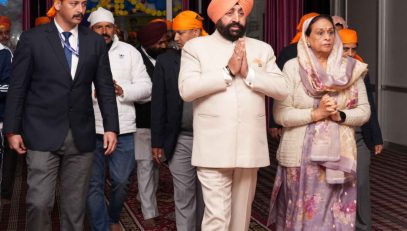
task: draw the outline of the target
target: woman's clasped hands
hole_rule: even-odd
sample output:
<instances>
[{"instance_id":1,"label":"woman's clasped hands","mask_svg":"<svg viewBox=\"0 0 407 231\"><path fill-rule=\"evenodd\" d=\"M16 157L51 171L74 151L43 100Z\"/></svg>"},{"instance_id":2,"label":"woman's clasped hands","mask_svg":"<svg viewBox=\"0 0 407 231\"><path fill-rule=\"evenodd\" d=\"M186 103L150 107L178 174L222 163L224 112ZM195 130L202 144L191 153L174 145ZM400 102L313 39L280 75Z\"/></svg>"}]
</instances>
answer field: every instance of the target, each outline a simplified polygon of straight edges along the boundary
<instances>
[{"instance_id":1,"label":"woman's clasped hands","mask_svg":"<svg viewBox=\"0 0 407 231\"><path fill-rule=\"evenodd\" d=\"M330 94L325 94L321 99L317 108L314 108L311 113L311 117L313 122L316 122L322 120L331 120L337 122L341 120L339 112L336 98L329 95Z\"/></svg>"}]
</instances>

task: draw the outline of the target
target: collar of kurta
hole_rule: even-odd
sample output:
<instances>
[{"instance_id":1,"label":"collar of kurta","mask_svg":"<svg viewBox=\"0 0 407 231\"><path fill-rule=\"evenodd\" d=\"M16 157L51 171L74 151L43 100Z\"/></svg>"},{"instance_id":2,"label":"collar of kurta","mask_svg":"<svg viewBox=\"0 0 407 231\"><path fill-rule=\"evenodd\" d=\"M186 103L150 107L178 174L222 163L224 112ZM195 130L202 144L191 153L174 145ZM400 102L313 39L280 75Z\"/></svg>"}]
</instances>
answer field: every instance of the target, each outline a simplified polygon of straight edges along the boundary
<instances>
[{"instance_id":1,"label":"collar of kurta","mask_svg":"<svg viewBox=\"0 0 407 231\"><path fill-rule=\"evenodd\" d=\"M117 35L115 34L113 37L113 43L109 51L112 50L113 50L117 47L119 43L119 39Z\"/></svg>"}]
</instances>

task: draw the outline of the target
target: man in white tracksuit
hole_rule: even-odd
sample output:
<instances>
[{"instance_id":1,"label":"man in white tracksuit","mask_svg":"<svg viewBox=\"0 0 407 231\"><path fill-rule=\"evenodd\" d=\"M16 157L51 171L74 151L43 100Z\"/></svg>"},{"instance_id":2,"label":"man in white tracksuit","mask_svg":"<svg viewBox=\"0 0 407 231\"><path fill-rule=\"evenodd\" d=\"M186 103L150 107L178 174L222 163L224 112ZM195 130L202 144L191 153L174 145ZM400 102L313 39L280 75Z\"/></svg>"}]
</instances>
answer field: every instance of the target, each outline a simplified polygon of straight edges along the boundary
<instances>
[{"instance_id":1,"label":"man in white tracksuit","mask_svg":"<svg viewBox=\"0 0 407 231\"><path fill-rule=\"evenodd\" d=\"M97 141L95 153L92 168L87 204L92 230L121 230L119 224L120 212L127 195L130 177L134 169L135 164L134 153L134 135L136 131L136 116L134 102L149 98L151 94L152 83L148 75L140 53L131 45L120 41L115 33L114 20L113 16L111 12L102 8L98 8L98 10L91 13L88 20L93 31L104 36L108 50L110 65L114 81L119 118L120 132L116 150L110 155L106 156L104 150L104 143L103 136L98 134L104 134L103 123L98 103L95 97L93 97L96 123ZM110 203L106 206L104 198L105 166L106 162L108 164L110 177L112 181ZM94 96L99 93L95 91Z\"/></svg>"}]
</instances>

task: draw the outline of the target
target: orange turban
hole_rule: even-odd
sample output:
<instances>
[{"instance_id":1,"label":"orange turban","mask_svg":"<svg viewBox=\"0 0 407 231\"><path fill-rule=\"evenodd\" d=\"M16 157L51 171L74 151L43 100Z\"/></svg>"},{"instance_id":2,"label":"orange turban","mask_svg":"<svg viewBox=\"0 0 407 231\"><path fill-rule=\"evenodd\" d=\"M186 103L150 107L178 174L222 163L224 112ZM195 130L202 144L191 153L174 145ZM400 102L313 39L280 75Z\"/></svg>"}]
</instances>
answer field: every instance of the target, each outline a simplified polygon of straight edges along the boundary
<instances>
[{"instance_id":1,"label":"orange turban","mask_svg":"<svg viewBox=\"0 0 407 231\"><path fill-rule=\"evenodd\" d=\"M357 31L350 29L341 29L343 30L339 30L338 32L341 39L344 44L351 43L358 43Z\"/></svg>"},{"instance_id":2,"label":"orange turban","mask_svg":"<svg viewBox=\"0 0 407 231\"><path fill-rule=\"evenodd\" d=\"M291 44L293 43L297 43L301 37L302 34L302 30L304 22L308 19L319 15L318 13L312 12L307 14L306 14L301 17L300 21L297 26L297 33L293 39L292 38Z\"/></svg>"},{"instance_id":3,"label":"orange turban","mask_svg":"<svg viewBox=\"0 0 407 231\"><path fill-rule=\"evenodd\" d=\"M0 27L9 28L10 28L11 24L11 22L7 16L0 16Z\"/></svg>"},{"instance_id":4,"label":"orange turban","mask_svg":"<svg viewBox=\"0 0 407 231\"><path fill-rule=\"evenodd\" d=\"M207 11L207 13L210 19L216 24L220 18L222 18L234 5L239 4L242 8L245 15L245 17L249 15L252 9L253 5L253 0L212 0L209 5Z\"/></svg>"},{"instance_id":5,"label":"orange turban","mask_svg":"<svg viewBox=\"0 0 407 231\"><path fill-rule=\"evenodd\" d=\"M203 28L203 26L202 22L204 18L200 16L200 15L193 11L192 11L187 10L180 13L174 18L173 23L173 30L177 30L175 31L182 30L201 29L201 35L206 37L207 33Z\"/></svg>"},{"instance_id":6,"label":"orange turban","mask_svg":"<svg viewBox=\"0 0 407 231\"><path fill-rule=\"evenodd\" d=\"M341 39L343 44L354 43L358 43L357 31L350 29L341 29L343 30L339 30L338 33ZM353 58L361 62L364 62L363 58L356 54Z\"/></svg>"},{"instance_id":7,"label":"orange turban","mask_svg":"<svg viewBox=\"0 0 407 231\"><path fill-rule=\"evenodd\" d=\"M45 24L50 22L50 19L46 16L40 16L42 17L37 17L35 21L35 27L39 26L40 25Z\"/></svg>"},{"instance_id":8,"label":"orange turban","mask_svg":"<svg viewBox=\"0 0 407 231\"><path fill-rule=\"evenodd\" d=\"M55 3L59 2L61 0L54 0L54 5L48 10L47 15L50 19L51 18L55 17L57 10L56 12L55 6L54 8Z\"/></svg>"},{"instance_id":9,"label":"orange turban","mask_svg":"<svg viewBox=\"0 0 407 231\"><path fill-rule=\"evenodd\" d=\"M165 19L156 18L158 19L154 19L149 22L149 23L158 22L162 22L166 23L167 27L167 30L172 30L172 24L174 24L170 21Z\"/></svg>"}]
</instances>

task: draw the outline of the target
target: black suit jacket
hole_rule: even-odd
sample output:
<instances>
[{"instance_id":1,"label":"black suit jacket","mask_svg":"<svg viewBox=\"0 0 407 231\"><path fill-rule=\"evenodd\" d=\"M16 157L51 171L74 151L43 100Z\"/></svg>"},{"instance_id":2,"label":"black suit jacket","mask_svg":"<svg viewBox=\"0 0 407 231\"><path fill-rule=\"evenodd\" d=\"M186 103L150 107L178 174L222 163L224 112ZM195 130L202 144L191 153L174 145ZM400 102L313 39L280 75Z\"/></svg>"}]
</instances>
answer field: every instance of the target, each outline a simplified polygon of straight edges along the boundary
<instances>
[{"instance_id":1,"label":"black suit jacket","mask_svg":"<svg viewBox=\"0 0 407 231\"><path fill-rule=\"evenodd\" d=\"M79 59L76 74L73 80L72 79L55 23L53 22L22 33L13 60L11 81L7 99L4 126L5 133L21 134L28 149L39 151L57 151L62 145L70 128L78 151L87 152L94 150L95 146L95 128L94 115L91 95L93 82L96 88L97 96L104 120L104 127L106 131L119 132L118 115L116 101L106 46L103 38L87 28L82 26L78 26L79 48Z\"/></svg>"},{"instance_id":2,"label":"black suit jacket","mask_svg":"<svg viewBox=\"0 0 407 231\"><path fill-rule=\"evenodd\" d=\"M150 128L151 126L151 102L148 102L144 103L135 103L136 113L136 124L137 128ZM142 47L137 47L138 52L139 51L142 56L143 61L145 66L146 66L146 70L151 80L152 78L155 66L153 64L148 57L141 48Z\"/></svg>"},{"instance_id":3,"label":"black suit jacket","mask_svg":"<svg viewBox=\"0 0 407 231\"><path fill-rule=\"evenodd\" d=\"M171 50L159 56L157 60L153 77L151 116L151 140L153 148L163 148L167 161L172 158L174 150L180 130L182 117L183 105L183 101L180 96L178 85L178 79L180 68L181 51Z\"/></svg>"},{"instance_id":4,"label":"black suit jacket","mask_svg":"<svg viewBox=\"0 0 407 231\"><path fill-rule=\"evenodd\" d=\"M377 116L377 112L373 96L373 90L372 86L370 82L369 74L367 74L364 79L365 84L369 103L370 105L371 111L371 115L369 121L362 126L361 128L364 141L368 148L372 150L373 149L375 145L379 145L384 143L383 142L381 130L378 120Z\"/></svg>"},{"instance_id":5,"label":"black suit jacket","mask_svg":"<svg viewBox=\"0 0 407 231\"><path fill-rule=\"evenodd\" d=\"M297 43L295 43L287 46L283 48L279 54L276 60L276 63L282 72L283 70L284 64L289 60L293 58L297 57ZM269 112L270 112L268 116L268 124L269 128L281 128L282 126L276 123L274 120L272 112L273 106L273 98L270 97L268 101Z\"/></svg>"}]
</instances>

